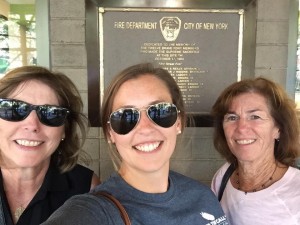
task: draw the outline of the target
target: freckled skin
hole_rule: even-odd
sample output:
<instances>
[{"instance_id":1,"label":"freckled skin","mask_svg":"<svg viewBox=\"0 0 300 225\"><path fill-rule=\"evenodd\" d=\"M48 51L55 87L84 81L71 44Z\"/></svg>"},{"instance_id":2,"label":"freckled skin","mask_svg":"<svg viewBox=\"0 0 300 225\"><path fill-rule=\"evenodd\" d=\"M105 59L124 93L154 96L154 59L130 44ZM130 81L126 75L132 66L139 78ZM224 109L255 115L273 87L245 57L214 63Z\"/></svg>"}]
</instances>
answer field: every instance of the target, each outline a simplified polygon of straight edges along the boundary
<instances>
[{"instance_id":1,"label":"freckled skin","mask_svg":"<svg viewBox=\"0 0 300 225\"><path fill-rule=\"evenodd\" d=\"M279 130L270 114L266 101L261 95L254 93L246 93L238 96L233 100L229 109L230 113L226 115L223 124L224 132L229 146L233 154L242 162L252 162L254 161L259 162L262 160L273 159L274 155L274 140L279 137Z\"/></svg>"}]
</instances>

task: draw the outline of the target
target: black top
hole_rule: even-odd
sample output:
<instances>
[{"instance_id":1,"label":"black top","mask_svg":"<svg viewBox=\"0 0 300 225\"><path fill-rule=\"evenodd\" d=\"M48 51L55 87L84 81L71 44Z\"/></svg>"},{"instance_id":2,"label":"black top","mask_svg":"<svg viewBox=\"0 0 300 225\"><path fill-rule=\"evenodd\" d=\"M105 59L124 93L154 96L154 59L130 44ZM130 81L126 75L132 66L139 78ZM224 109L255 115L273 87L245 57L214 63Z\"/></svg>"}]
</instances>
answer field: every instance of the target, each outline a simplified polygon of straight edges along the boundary
<instances>
[{"instance_id":1,"label":"black top","mask_svg":"<svg viewBox=\"0 0 300 225\"><path fill-rule=\"evenodd\" d=\"M54 166L50 166L46 174L43 184L39 190L20 217L16 225L38 225L43 222L58 208L69 198L74 195L89 192L91 186L93 171L87 168L80 165L76 165L71 171L61 174L58 169ZM3 180L1 170L0 173L0 191L3 203L3 208L6 221L6 225L13 225L12 217L6 197L4 190L3 184Z\"/></svg>"}]
</instances>

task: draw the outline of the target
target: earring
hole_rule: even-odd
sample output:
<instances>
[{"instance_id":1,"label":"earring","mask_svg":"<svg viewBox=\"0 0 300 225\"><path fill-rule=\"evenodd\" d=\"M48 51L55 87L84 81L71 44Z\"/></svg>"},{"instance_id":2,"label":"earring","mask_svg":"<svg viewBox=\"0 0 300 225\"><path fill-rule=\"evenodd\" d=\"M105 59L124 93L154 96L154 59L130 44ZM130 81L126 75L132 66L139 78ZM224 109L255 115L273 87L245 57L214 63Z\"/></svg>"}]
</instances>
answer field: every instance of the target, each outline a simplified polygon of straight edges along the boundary
<instances>
[{"instance_id":1,"label":"earring","mask_svg":"<svg viewBox=\"0 0 300 225\"><path fill-rule=\"evenodd\" d=\"M177 130L179 131L176 133L181 134L181 130Z\"/></svg>"},{"instance_id":2,"label":"earring","mask_svg":"<svg viewBox=\"0 0 300 225\"><path fill-rule=\"evenodd\" d=\"M64 138L62 138L61 141L64 141Z\"/></svg>"}]
</instances>

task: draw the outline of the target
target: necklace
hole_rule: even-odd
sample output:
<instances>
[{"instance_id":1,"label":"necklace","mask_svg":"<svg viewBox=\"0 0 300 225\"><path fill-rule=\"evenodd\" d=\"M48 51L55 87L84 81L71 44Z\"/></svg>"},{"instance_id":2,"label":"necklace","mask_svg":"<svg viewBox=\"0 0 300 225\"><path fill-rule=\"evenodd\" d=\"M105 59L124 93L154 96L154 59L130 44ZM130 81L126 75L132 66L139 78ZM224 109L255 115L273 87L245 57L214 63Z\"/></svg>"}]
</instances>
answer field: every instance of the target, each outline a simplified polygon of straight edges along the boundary
<instances>
[{"instance_id":1,"label":"necklace","mask_svg":"<svg viewBox=\"0 0 300 225\"><path fill-rule=\"evenodd\" d=\"M20 207L16 208L15 212L14 213L15 220L16 220L17 222L24 211L25 209L26 208L21 205Z\"/></svg>"},{"instance_id":2,"label":"necklace","mask_svg":"<svg viewBox=\"0 0 300 225\"><path fill-rule=\"evenodd\" d=\"M245 195L249 192L254 192L265 189L267 184L273 180L273 177L276 171L277 167L277 162L275 165L275 168L273 172L272 173L272 174L269 179L257 188L255 188L249 191L244 191ZM239 178L239 173L237 170L236 174L237 178L236 184L237 182L238 188L237 186L238 190L241 190Z\"/></svg>"}]
</instances>

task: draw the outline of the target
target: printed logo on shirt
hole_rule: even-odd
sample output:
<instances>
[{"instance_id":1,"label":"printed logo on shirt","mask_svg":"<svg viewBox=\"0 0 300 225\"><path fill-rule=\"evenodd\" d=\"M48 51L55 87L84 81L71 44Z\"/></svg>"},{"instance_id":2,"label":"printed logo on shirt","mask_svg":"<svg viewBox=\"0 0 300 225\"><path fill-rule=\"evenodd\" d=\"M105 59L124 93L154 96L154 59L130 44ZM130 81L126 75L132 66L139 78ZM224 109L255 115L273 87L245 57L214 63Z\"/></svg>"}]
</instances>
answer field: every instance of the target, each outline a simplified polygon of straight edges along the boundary
<instances>
[{"instance_id":1,"label":"printed logo on shirt","mask_svg":"<svg viewBox=\"0 0 300 225\"><path fill-rule=\"evenodd\" d=\"M226 216L225 215L221 217L217 218L215 218L215 216L205 212L201 212L200 215L205 219L209 221L211 221L205 225L229 225L229 224L226 219Z\"/></svg>"}]
</instances>

